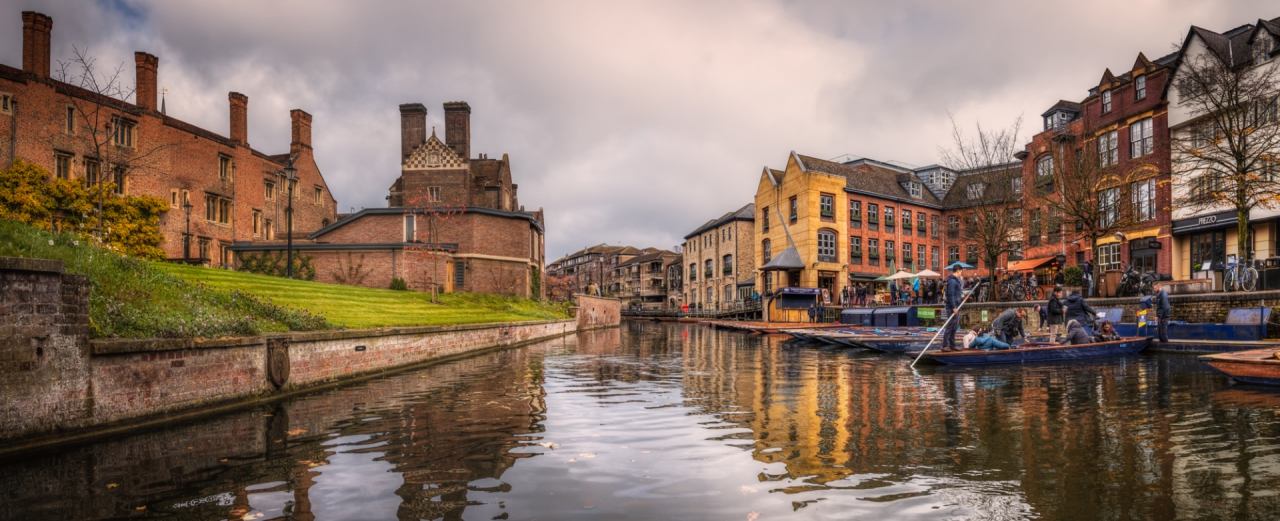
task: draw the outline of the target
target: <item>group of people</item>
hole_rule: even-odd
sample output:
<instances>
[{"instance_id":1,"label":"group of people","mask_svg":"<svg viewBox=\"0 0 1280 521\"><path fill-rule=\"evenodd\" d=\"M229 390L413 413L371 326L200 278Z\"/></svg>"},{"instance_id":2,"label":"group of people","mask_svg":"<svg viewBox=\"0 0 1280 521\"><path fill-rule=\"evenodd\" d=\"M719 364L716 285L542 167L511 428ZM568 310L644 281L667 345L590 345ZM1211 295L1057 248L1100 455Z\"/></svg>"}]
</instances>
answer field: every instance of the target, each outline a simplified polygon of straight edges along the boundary
<instances>
[{"instance_id":1,"label":"group of people","mask_svg":"<svg viewBox=\"0 0 1280 521\"><path fill-rule=\"evenodd\" d=\"M915 283L900 283L900 281L890 281L886 286L890 305L906 305L937 304L941 296L941 289L942 285L937 279L920 279L917 288ZM849 284L843 288L837 296L837 303L843 306L864 307L874 304L877 292L876 285L880 282L862 282Z\"/></svg>"},{"instance_id":2,"label":"group of people","mask_svg":"<svg viewBox=\"0 0 1280 521\"><path fill-rule=\"evenodd\" d=\"M1007 349L1020 343L1026 338L1025 322L1027 315L1026 307L1005 310L989 326L977 325L962 338L962 347L957 347L954 339L959 319L952 317L964 301L964 289L963 272L959 266L953 266L946 281L944 297L946 323L943 329L941 350L945 352L968 348L985 349ZM1059 283L1052 290L1046 305L1035 307L1040 316L1040 326L1043 330L1046 325L1052 338L1056 339L1063 335L1063 344L1073 345L1100 342L1120 339L1112 323L1097 320L1097 313L1082 297L1079 290L1074 290L1064 300L1062 287ZM1161 283L1156 282L1153 287L1154 293L1153 302L1157 319L1157 334L1160 342L1168 342L1168 325L1172 312L1169 298Z\"/></svg>"}]
</instances>

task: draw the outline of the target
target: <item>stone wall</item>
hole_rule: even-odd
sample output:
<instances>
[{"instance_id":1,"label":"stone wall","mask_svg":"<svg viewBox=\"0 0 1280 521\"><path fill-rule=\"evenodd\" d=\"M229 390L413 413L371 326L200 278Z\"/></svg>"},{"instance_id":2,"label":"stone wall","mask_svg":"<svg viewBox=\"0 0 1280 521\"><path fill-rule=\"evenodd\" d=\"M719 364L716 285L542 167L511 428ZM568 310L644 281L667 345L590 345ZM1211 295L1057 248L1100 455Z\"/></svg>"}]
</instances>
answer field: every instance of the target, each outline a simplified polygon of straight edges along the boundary
<instances>
[{"instance_id":1,"label":"stone wall","mask_svg":"<svg viewBox=\"0 0 1280 521\"><path fill-rule=\"evenodd\" d=\"M1257 292L1214 293L1183 295L1169 295L1173 313L1173 320L1202 323L1222 323L1230 309L1267 307L1272 308L1273 317L1280 317L1276 314L1280 304L1280 291L1261 291ZM1046 305L1047 300L1010 303L974 303L965 305L961 310L961 326L980 323L982 310L988 311L988 323L1005 310L1015 308L1026 308L1028 313L1028 326L1038 325L1039 320L1034 308L1035 304ZM1098 298L1086 299L1092 308L1124 308L1122 322L1136 322L1136 314L1139 309L1138 298ZM1268 337L1280 337L1280 327L1273 324L1268 326Z\"/></svg>"},{"instance_id":2,"label":"stone wall","mask_svg":"<svg viewBox=\"0 0 1280 521\"><path fill-rule=\"evenodd\" d=\"M579 330L585 330L619 326L621 322L621 303L620 299L590 296L579 294L574 296L577 304L577 326Z\"/></svg>"}]
</instances>

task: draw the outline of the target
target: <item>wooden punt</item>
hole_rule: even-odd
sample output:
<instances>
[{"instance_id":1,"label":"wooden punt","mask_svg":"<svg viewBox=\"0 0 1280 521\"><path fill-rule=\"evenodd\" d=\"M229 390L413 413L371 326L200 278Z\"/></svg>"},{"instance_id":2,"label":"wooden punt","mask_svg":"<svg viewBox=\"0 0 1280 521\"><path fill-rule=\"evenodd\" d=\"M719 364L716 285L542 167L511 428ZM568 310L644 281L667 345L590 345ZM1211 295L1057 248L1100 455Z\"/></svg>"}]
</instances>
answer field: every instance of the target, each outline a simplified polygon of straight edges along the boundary
<instances>
[{"instance_id":1,"label":"wooden punt","mask_svg":"<svg viewBox=\"0 0 1280 521\"><path fill-rule=\"evenodd\" d=\"M1251 384L1266 385L1280 385L1280 358L1276 358L1280 350L1272 348L1220 354L1201 356L1200 360L1216 370L1237 381Z\"/></svg>"},{"instance_id":2,"label":"wooden punt","mask_svg":"<svg viewBox=\"0 0 1280 521\"><path fill-rule=\"evenodd\" d=\"M931 352L932 359L943 364L963 366L1055 361L1126 355L1139 353L1149 345L1149 338L1139 337L1131 337L1112 341L1086 344L1068 345L1045 343L1028 343L1016 348L990 351L971 349L948 352Z\"/></svg>"}]
</instances>

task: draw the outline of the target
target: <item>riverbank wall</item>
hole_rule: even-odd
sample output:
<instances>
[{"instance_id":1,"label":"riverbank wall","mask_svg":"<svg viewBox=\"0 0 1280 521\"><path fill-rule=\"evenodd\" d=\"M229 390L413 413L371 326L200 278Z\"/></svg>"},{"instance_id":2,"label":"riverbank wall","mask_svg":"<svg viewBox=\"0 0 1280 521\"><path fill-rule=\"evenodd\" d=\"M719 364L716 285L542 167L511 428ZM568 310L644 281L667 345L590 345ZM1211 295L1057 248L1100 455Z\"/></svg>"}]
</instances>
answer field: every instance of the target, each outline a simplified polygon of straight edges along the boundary
<instances>
[{"instance_id":1,"label":"riverbank wall","mask_svg":"<svg viewBox=\"0 0 1280 521\"><path fill-rule=\"evenodd\" d=\"M0 455L88 435L214 412L414 366L459 358L494 349L512 347L588 329L619 325L618 313L610 315L608 302L581 302L575 319L436 326L284 333L223 339L89 339L89 280L83 276L66 274L60 261L0 258L0 410Z\"/></svg>"},{"instance_id":2,"label":"riverbank wall","mask_svg":"<svg viewBox=\"0 0 1280 521\"><path fill-rule=\"evenodd\" d=\"M1170 295L1173 320L1200 323L1224 323L1229 309L1242 308L1272 308L1272 317L1277 317L1276 311L1280 306L1280 291L1257 291L1253 292L1222 292ZM1029 326L1040 324L1038 316L1034 309L1034 305L1047 305L1047 299L1039 301L967 303L960 311L962 327L992 321L1004 310L1022 308L1027 310ZM1092 308L1123 308L1122 322L1136 322L1136 314L1141 308L1137 297L1122 298L1092 298L1085 300ZM1280 337L1280 325L1268 324L1268 337ZM987 319L982 319L985 310Z\"/></svg>"}]
</instances>

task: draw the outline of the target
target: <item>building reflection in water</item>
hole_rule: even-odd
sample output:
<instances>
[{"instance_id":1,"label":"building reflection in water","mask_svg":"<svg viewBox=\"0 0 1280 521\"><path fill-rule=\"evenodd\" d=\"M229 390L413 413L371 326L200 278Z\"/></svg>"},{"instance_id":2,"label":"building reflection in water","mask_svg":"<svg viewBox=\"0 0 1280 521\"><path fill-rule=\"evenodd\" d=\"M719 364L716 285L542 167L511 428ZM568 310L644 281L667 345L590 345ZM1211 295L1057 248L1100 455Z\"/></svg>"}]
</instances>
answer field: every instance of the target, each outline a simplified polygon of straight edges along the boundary
<instances>
[{"instance_id":1,"label":"building reflection in water","mask_svg":"<svg viewBox=\"0 0 1280 521\"><path fill-rule=\"evenodd\" d=\"M964 370L925 368L913 373L904 358L835 350L696 326L627 323L620 329L595 331L300 396L269 405L97 442L0 465L0 519L101 519L148 515L186 519L368 519L557 518L594 511L603 518L623 512L642 518L698 517L689 513L737 508L835 518L880 511L883 517L944 517L1091 519L1266 518L1280 510L1280 391L1231 387L1191 357L1162 355L1056 365L1016 366ZM599 455L597 467L570 462L580 449L556 452L545 446L577 437L621 453ZM646 450L637 469L638 445L674 439L667 453ZM557 493L581 490L582 496L553 501L538 486ZM767 494L730 494L742 483L753 483Z\"/></svg>"}]
</instances>

